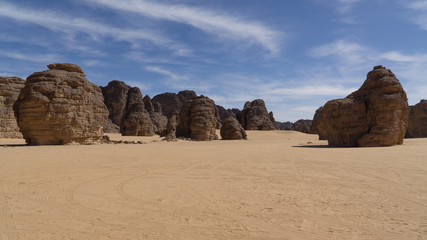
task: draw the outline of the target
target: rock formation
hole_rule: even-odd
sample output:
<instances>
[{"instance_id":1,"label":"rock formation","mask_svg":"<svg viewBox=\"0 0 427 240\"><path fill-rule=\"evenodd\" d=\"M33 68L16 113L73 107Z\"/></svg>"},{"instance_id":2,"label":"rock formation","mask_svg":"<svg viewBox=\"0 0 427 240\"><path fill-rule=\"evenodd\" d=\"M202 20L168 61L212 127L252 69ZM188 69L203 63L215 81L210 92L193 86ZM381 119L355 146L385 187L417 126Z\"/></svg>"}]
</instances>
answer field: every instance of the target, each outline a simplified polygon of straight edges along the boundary
<instances>
[{"instance_id":1,"label":"rock formation","mask_svg":"<svg viewBox=\"0 0 427 240\"><path fill-rule=\"evenodd\" d=\"M147 94L143 99L144 105L150 116L151 121L153 124L155 133L159 134L159 135L166 130L166 126L168 121L167 117L163 115L161 107L161 104L157 102L153 105L151 99Z\"/></svg>"},{"instance_id":2,"label":"rock formation","mask_svg":"<svg viewBox=\"0 0 427 240\"><path fill-rule=\"evenodd\" d=\"M123 117L126 111L127 102L128 98L128 91L132 88L124 83L124 82L116 80L112 80L114 81L109 82L107 86L101 87L104 98L105 105L108 109L109 113L108 117L111 121L107 121L103 131L111 133L116 133L120 132L120 125Z\"/></svg>"},{"instance_id":3,"label":"rock formation","mask_svg":"<svg viewBox=\"0 0 427 240\"><path fill-rule=\"evenodd\" d=\"M134 87L129 89L125 114L122 119L120 126L120 131L123 136L153 136L155 133L155 126L152 122L149 112L144 108L144 103L142 99L142 95L138 87Z\"/></svg>"},{"instance_id":4,"label":"rock formation","mask_svg":"<svg viewBox=\"0 0 427 240\"><path fill-rule=\"evenodd\" d=\"M37 72L28 77L24 87L14 105L15 115L23 136L28 144L34 145L79 143L88 144L96 142L100 142L103 135L103 125L107 121L108 111L104 103L102 93L100 88L87 80L84 73L78 65L58 63L48 65L49 70L41 72Z\"/></svg>"},{"instance_id":5,"label":"rock formation","mask_svg":"<svg viewBox=\"0 0 427 240\"><path fill-rule=\"evenodd\" d=\"M403 139L408 125L408 119L409 109L406 94L399 81L391 71L381 66L376 66L372 71L367 74L367 78L361 88L343 99L332 100L326 103L324 107L323 117L328 141L330 146L341 147L347 147L358 146L363 147L386 146L390 146L403 143Z\"/></svg>"},{"instance_id":6,"label":"rock formation","mask_svg":"<svg viewBox=\"0 0 427 240\"><path fill-rule=\"evenodd\" d=\"M169 142L172 141L176 141L176 129L178 125L179 120L178 119L178 115L179 114L175 113L168 120L167 127L166 125L166 130L163 135L160 135L165 137L164 139Z\"/></svg>"},{"instance_id":7,"label":"rock formation","mask_svg":"<svg viewBox=\"0 0 427 240\"><path fill-rule=\"evenodd\" d=\"M309 133L312 124L312 120L302 119L301 119L292 124L291 130L300 132L305 133Z\"/></svg>"},{"instance_id":8,"label":"rock formation","mask_svg":"<svg viewBox=\"0 0 427 240\"><path fill-rule=\"evenodd\" d=\"M241 124L246 130L274 130L275 127L266 108L264 101L261 99L257 99L251 102L246 102L244 108L240 114L242 115L236 118L240 118Z\"/></svg>"},{"instance_id":9,"label":"rock formation","mask_svg":"<svg viewBox=\"0 0 427 240\"><path fill-rule=\"evenodd\" d=\"M269 115L270 119L273 124L274 127L276 124L276 123L273 112L271 111L270 110Z\"/></svg>"},{"instance_id":10,"label":"rock formation","mask_svg":"<svg viewBox=\"0 0 427 240\"><path fill-rule=\"evenodd\" d=\"M223 140L238 140L247 139L246 131L243 128L236 119L232 116L229 117L223 121L220 133Z\"/></svg>"},{"instance_id":11,"label":"rock formation","mask_svg":"<svg viewBox=\"0 0 427 240\"><path fill-rule=\"evenodd\" d=\"M216 125L215 114L215 105L213 101L207 97L203 96L199 96L187 101L182 107L179 113L179 123L176 129L176 136L179 137L190 138L194 140L201 141L216 140L217 136L215 132Z\"/></svg>"},{"instance_id":12,"label":"rock formation","mask_svg":"<svg viewBox=\"0 0 427 240\"><path fill-rule=\"evenodd\" d=\"M276 121L275 124L276 129L279 130L291 130L293 123L288 121L289 122L280 122Z\"/></svg>"},{"instance_id":13,"label":"rock formation","mask_svg":"<svg viewBox=\"0 0 427 240\"><path fill-rule=\"evenodd\" d=\"M405 137L408 138L422 138L427 137L427 100L422 100L417 104L413 106L410 106L409 118L408 127Z\"/></svg>"},{"instance_id":14,"label":"rock formation","mask_svg":"<svg viewBox=\"0 0 427 240\"><path fill-rule=\"evenodd\" d=\"M325 127L323 123L323 113L324 109L323 107L319 107L316 111L314 116L310 130L309 134L318 134L319 136L319 140L326 140L327 133Z\"/></svg>"},{"instance_id":15,"label":"rock formation","mask_svg":"<svg viewBox=\"0 0 427 240\"><path fill-rule=\"evenodd\" d=\"M173 93L169 93L169 92L156 95L152 100L152 104L160 103L161 105L163 115L164 115L169 119L174 113L179 112L181 108L186 101L191 99L197 96L195 92L193 91L187 90L183 90L185 91L181 91L177 94Z\"/></svg>"},{"instance_id":16,"label":"rock formation","mask_svg":"<svg viewBox=\"0 0 427 240\"><path fill-rule=\"evenodd\" d=\"M221 122L228 118L231 114L230 111L227 110L223 107L219 105L216 105L216 107L218 114L219 118Z\"/></svg>"},{"instance_id":17,"label":"rock formation","mask_svg":"<svg viewBox=\"0 0 427 240\"><path fill-rule=\"evenodd\" d=\"M22 138L22 134L21 134L14 115L13 106L14 102L16 101L21 90L24 87L25 81L24 79L17 77L4 77L0 76L0 138Z\"/></svg>"}]
</instances>

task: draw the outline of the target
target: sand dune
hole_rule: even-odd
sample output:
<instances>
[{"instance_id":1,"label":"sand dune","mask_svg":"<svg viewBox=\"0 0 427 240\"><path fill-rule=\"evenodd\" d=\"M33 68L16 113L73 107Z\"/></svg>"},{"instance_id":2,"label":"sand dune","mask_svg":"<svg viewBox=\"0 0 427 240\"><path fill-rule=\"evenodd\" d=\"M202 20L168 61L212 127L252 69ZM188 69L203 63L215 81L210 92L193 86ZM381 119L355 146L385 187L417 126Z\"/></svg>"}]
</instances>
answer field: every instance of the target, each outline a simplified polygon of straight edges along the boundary
<instances>
[{"instance_id":1,"label":"sand dune","mask_svg":"<svg viewBox=\"0 0 427 240\"><path fill-rule=\"evenodd\" d=\"M157 137L122 137L118 135L110 135L112 139L142 140L148 143L143 145L40 146L36 147L22 146L23 140L0 139L0 150L0 239L242 239L427 239L427 139L409 139L401 146L381 148L328 148L326 142L316 140L317 136L288 131L272 131L266 132L248 131L248 141L178 142L173 143L163 142Z\"/></svg>"}]
</instances>

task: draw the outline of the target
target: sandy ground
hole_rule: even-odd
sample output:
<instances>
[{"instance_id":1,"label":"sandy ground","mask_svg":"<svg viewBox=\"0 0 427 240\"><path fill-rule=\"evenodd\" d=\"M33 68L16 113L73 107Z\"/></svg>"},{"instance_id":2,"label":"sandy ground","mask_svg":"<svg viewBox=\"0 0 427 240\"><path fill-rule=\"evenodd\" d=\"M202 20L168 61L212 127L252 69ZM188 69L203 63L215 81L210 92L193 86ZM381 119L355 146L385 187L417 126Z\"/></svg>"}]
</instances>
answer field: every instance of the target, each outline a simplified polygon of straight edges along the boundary
<instances>
[{"instance_id":1,"label":"sandy ground","mask_svg":"<svg viewBox=\"0 0 427 240\"><path fill-rule=\"evenodd\" d=\"M177 142L173 143L161 142L159 138L126 137L130 140L142 140L148 143L143 145L44 146L33 147L20 145L22 140L0 139L0 240L26 239L163 239L328 239L427 239L427 139L409 139L401 146L381 148L328 148L325 141L318 141L316 136L288 131L271 131L267 132L248 132L249 141ZM114 139L125 139L117 135L110 135Z\"/></svg>"}]
</instances>

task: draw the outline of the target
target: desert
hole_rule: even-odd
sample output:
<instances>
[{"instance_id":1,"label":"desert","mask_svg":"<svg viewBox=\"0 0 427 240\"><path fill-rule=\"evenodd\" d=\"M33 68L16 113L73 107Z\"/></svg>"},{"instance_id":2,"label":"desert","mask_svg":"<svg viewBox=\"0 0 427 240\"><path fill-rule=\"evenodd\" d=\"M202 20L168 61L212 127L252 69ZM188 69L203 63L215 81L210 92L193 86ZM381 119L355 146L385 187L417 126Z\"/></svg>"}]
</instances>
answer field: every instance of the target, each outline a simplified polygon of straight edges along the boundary
<instances>
[{"instance_id":1,"label":"desert","mask_svg":"<svg viewBox=\"0 0 427 240\"><path fill-rule=\"evenodd\" d=\"M24 146L23 139L1 139L0 157L0 227L0 239L281 239L427 239L427 188L427 164L425 160L427 139L406 139L403 145L378 148L329 148L326 141L317 140L317 136L291 131L247 131L248 141L232 141L220 140L205 142L182 141L170 142L161 141L160 137L123 137L118 134L108 134L112 140L143 140L147 145L119 144L47 146Z\"/></svg>"}]
</instances>

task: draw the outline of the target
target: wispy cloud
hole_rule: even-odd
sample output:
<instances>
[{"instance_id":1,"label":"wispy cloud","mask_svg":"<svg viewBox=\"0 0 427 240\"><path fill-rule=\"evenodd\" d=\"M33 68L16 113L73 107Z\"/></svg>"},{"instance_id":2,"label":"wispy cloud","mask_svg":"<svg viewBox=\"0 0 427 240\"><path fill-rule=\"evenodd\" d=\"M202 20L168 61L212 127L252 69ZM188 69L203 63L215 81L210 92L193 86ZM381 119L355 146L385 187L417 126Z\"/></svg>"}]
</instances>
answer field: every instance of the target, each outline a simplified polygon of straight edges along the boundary
<instances>
[{"instance_id":1,"label":"wispy cloud","mask_svg":"<svg viewBox=\"0 0 427 240\"><path fill-rule=\"evenodd\" d=\"M207 9L192 7L186 5L168 4L161 3L143 0L142 1L128 0L95 0L91 1L108 7L112 9L120 11L132 12L142 16L162 20L166 20L186 24L201 30L215 35L221 38L248 42L260 45L274 54L279 53L280 49L281 36L282 34L259 22L251 21L224 13Z\"/></svg>"},{"instance_id":2,"label":"wispy cloud","mask_svg":"<svg viewBox=\"0 0 427 240\"><path fill-rule=\"evenodd\" d=\"M166 76L172 80L176 81L181 80L188 80L188 77L186 76L181 76L174 73L161 67L157 66L153 66L149 65L144 68L145 70L156 73Z\"/></svg>"},{"instance_id":3,"label":"wispy cloud","mask_svg":"<svg viewBox=\"0 0 427 240\"><path fill-rule=\"evenodd\" d=\"M5 2L2 2L0 10L0 17L12 19L16 21L29 23L37 25L55 32L61 32L73 37L78 33L83 33L91 37L92 41L97 41L102 37L109 37L117 41L123 41L136 44L143 40L151 43L151 44L165 48L171 49L179 55L190 52L185 46L184 46L168 39L166 36L160 34L156 31L144 28L120 28L104 24L88 19L68 16L65 14L59 14L44 10L27 9L23 7Z\"/></svg>"},{"instance_id":4,"label":"wispy cloud","mask_svg":"<svg viewBox=\"0 0 427 240\"><path fill-rule=\"evenodd\" d=\"M47 63L56 62L61 59L63 58L59 56L52 54L37 54L26 52L27 53L4 50L0 50L0 56L2 56L13 59L37 63L41 63L45 64Z\"/></svg>"},{"instance_id":5,"label":"wispy cloud","mask_svg":"<svg viewBox=\"0 0 427 240\"><path fill-rule=\"evenodd\" d=\"M356 3L362 1L360 0L337 0L337 9L340 14L346 14Z\"/></svg>"},{"instance_id":6,"label":"wispy cloud","mask_svg":"<svg viewBox=\"0 0 427 240\"><path fill-rule=\"evenodd\" d=\"M427 30L427 0L416 0L418 1L413 1L408 4L405 1L405 6L411 10L412 10L413 14L411 17L412 22L418 25L421 29L426 30Z\"/></svg>"}]
</instances>

